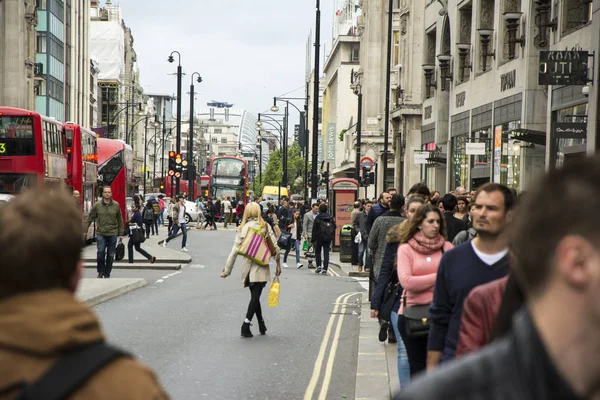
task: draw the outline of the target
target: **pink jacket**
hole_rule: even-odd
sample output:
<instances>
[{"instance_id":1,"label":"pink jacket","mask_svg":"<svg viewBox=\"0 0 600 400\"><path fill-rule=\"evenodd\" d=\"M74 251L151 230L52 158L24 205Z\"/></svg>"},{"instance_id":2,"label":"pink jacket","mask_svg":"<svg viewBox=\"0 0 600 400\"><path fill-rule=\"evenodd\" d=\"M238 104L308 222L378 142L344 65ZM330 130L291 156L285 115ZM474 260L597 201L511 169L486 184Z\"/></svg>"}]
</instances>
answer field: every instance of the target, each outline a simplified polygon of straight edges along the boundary
<instances>
[{"instance_id":1,"label":"pink jacket","mask_svg":"<svg viewBox=\"0 0 600 400\"><path fill-rule=\"evenodd\" d=\"M430 304L433 300L433 292L439 265L443 254L441 250L428 255L421 254L406 243L399 246L397 254L397 268L399 281L404 290L402 296L406 296L406 302L407 306ZM454 246L449 242L445 242L443 247L445 252L451 250ZM404 302L402 297L399 314L403 313Z\"/></svg>"}]
</instances>

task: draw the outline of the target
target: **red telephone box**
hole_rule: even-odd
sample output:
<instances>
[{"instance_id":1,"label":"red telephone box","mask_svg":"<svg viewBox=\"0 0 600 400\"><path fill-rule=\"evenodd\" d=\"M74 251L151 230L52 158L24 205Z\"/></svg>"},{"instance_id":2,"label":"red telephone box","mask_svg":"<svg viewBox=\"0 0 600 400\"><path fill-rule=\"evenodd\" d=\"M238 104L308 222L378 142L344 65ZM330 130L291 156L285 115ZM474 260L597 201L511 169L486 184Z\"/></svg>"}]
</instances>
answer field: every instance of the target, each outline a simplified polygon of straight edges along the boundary
<instances>
[{"instance_id":1,"label":"red telephone box","mask_svg":"<svg viewBox=\"0 0 600 400\"><path fill-rule=\"evenodd\" d=\"M330 203L332 211L332 215L335 219L336 223L336 232L333 247L336 251L339 247L340 243L339 237L342 227L347 224L351 224L351 214L354 208L354 203L358 197L359 184L357 180L348 178L340 178L331 180L330 184L331 196Z\"/></svg>"}]
</instances>

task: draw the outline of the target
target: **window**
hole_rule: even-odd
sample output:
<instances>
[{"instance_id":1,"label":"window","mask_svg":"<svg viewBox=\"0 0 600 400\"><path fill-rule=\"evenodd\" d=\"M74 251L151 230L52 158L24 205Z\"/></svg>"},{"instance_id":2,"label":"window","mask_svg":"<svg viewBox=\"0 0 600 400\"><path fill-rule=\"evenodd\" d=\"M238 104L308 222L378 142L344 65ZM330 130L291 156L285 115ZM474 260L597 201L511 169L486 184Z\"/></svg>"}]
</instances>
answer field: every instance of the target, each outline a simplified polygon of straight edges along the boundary
<instances>
[{"instance_id":1,"label":"window","mask_svg":"<svg viewBox=\"0 0 600 400\"><path fill-rule=\"evenodd\" d=\"M39 32L37 33L36 44L36 52L39 53L46 53L46 46L47 40L46 33L44 32Z\"/></svg>"},{"instance_id":2,"label":"window","mask_svg":"<svg viewBox=\"0 0 600 400\"><path fill-rule=\"evenodd\" d=\"M218 138L213 137L212 139L211 137L211 142L214 143L218 143Z\"/></svg>"},{"instance_id":3,"label":"window","mask_svg":"<svg viewBox=\"0 0 600 400\"><path fill-rule=\"evenodd\" d=\"M214 128L214 133L216 134L220 134L222 133L222 129L220 128Z\"/></svg>"},{"instance_id":4,"label":"window","mask_svg":"<svg viewBox=\"0 0 600 400\"><path fill-rule=\"evenodd\" d=\"M351 62L359 62L360 60L360 51L359 47L353 47L351 51Z\"/></svg>"},{"instance_id":5,"label":"window","mask_svg":"<svg viewBox=\"0 0 600 400\"><path fill-rule=\"evenodd\" d=\"M582 0L563 0L563 16L562 20L563 24L562 28L563 34L567 34L582 27L591 21L591 15L592 1Z\"/></svg>"},{"instance_id":6,"label":"window","mask_svg":"<svg viewBox=\"0 0 600 400\"><path fill-rule=\"evenodd\" d=\"M227 138L223 137L222 139L221 137L221 143L223 143L223 144L227 143Z\"/></svg>"}]
</instances>

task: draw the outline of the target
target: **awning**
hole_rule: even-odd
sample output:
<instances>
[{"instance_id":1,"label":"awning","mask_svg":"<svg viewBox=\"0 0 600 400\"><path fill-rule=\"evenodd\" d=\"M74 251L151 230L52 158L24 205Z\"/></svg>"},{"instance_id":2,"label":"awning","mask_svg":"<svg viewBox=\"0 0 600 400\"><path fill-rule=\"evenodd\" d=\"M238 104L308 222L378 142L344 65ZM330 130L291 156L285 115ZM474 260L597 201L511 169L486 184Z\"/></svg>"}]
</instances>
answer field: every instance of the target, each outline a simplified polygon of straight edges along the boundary
<instances>
[{"instance_id":1,"label":"awning","mask_svg":"<svg viewBox=\"0 0 600 400\"><path fill-rule=\"evenodd\" d=\"M447 158L445 154L432 154L429 158L425 159L430 163L446 164L447 162Z\"/></svg>"},{"instance_id":2,"label":"awning","mask_svg":"<svg viewBox=\"0 0 600 400\"><path fill-rule=\"evenodd\" d=\"M542 131L531 130L531 129L518 128L508 131L509 139L516 139L522 141L531 143L543 146L546 146L546 132Z\"/></svg>"}]
</instances>

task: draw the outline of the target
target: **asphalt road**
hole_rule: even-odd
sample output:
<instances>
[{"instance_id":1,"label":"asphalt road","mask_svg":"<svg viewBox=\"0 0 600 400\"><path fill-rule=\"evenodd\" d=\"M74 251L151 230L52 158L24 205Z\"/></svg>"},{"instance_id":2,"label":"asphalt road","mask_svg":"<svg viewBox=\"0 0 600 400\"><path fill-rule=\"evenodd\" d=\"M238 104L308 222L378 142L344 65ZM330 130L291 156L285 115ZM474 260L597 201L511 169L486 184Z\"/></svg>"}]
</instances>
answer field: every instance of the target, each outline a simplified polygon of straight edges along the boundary
<instances>
[{"instance_id":1,"label":"asphalt road","mask_svg":"<svg viewBox=\"0 0 600 400\"><path fill-rule=\"evenodd\" d=\"M284 269L281 278L280 307L267 307L268 285L262 297L263 312L268 331L266 336L259 336L257 323L253 325L254 338L240 338L240 331L249 299L249 291L241 286L239 259L231 277L222 280L219 275L230 252L234 231L201 231L191 230L187 244L194 261L180 271L114 271L113 277L143 277L150 283L145 287L95 307L110 341L131 351L156 370L163 385L174 399L354 399L360 306L358 292L363 290L355 280L347 278L316 275L313 270L292 268ZM179 237L172 246L179 247Z\"/></svg>"}]
</instances>

